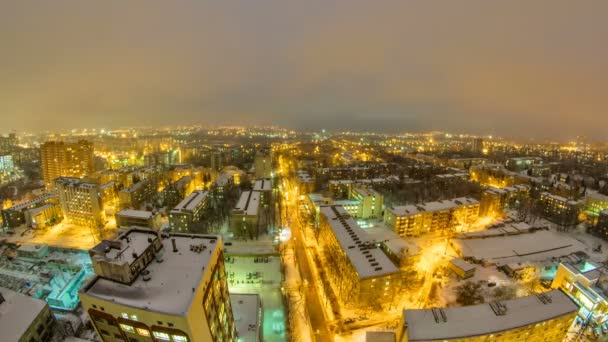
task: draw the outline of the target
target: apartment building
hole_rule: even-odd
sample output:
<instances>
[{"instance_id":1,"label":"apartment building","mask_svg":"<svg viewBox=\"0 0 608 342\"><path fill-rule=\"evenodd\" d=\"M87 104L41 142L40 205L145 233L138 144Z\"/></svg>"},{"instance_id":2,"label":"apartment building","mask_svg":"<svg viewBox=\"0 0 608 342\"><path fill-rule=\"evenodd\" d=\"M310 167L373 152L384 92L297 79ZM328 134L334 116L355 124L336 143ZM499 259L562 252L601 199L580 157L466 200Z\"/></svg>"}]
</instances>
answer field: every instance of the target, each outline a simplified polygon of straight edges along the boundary
<instances>
[{"instance_id":1,"label":"apartment building","mask_svg":"<svg viewBox=\"0 0 608 342\"><path fill-rule=\"evenodd\" d=\"M208 191L194 191L170 211L169 216L170 229L175 232L180 232L201 233L201 232L197 225L203 218L204 212L208 205L209 195Z\"/></svg>"},{"instance_id":2,"label":"apartment building","mask_svg":"<svg viewBox=\"0 0 608 342\"><path fill-rule=\"evenodd\" d=\"M28 210L44 206L48 204L57 203L57 199L54 193L50 192L41 196L29 201L1 210L3 226L5 228L14 228L26 223L26 218L25 214Z\"/></svg>"},{"instance_id":3,"label":"apartment building","mask_svg":"<svg viewBox=\"0 0 608 342\"><path fill-rule=\"evenodd\" d=\"M70 223L81 226L94 228L103 227L106 222L105 212L103 206L101 190L99 184L86 182L77 178L62 177L55 180L55 188L63 214L64 218Z\"/></svg>"},{"instance_id":4,"label":"apartment building","mask_svg":"<svg viewBox=\"0 0 608 342\"><path fill-rule=\"evenodd\" d=\"M236 237L253 238L259 236L259 220L260 198L260 193L256 191L243 191L235 207L232 211L230 224L231 230Z\"/></svg>"},{"instance_id":5,"label":"apartment building","mask_svg":"<svg viewBox=\"0 0 608 342\"><path fill-rule=\"evenodd\" d=\"M401 236L417 236L429 232L441 231L450 233L457 232L463 228L475 222L479 216L479 201L472 198L462 197L453 199L414 205L399 206L391 208L386 208L384 216L384 222L394 231Z\"/></svg>"},{"instance_id":6,"label":"apartment building","mask_svg":"<svg viewBox=\"0 0 608 342\"><path fill-rule=\"evenodd\" d=\"M574 225L579 222L579 216L582 206L582 201L578 200L573 200L546 192L542 192L539 198L539 202L542 207L543 216L548 220L557 224L565 226Z\"/></svg>"},{"instance_id":7,"label":"apartment building","mask_svg":"<svg viewBox=\"0 0 608 342\"><path fill-rule=\"evenodd\" d=\"M370 187L361 185L356 185L351 188L350 200L352 199L360 202L359 211L356 216L360 218L367 219L373 219L382 217L383 209L383 196L379 193Z\"/></svg>"},{"instance_id":8,"label":"apartment building","mask_svg":"<svg viewBox=\"0 0 608 342\"><path fill-rule=\"evenodd\" d=\"M383 305L391 302L402 283L402 275L397 267L389 258L375 241L360 227L349 213L342 206L329 205L320 208L321 216L319 231L319 241L324 259L330 269L326 272L336 295L343 304L355 306L366 306L373 302Z\"/></svg>"},{"instance_id":9,"label":"apartment building","mask_svg":"<svg viewBox=\"0 0 608 342\"><path fill-rule=\"evenodd\" d=\"M268 207L272 202L272 184L271 179L256 179L253 185L253 191L260 192L260 201L264 207Z\"/></svg>"},{"instance_id":10,"label":"apartment building","mask_svg":"<svg viewBox=\"0 0 608 342\"><path fill-rule=\"evenodd\" d=\"M544 293L508 300L461 307L440 308L413 310L404 310L401 323L397 332L397 342L407 342L455 341L462 342L499 341L553 342L563 341L578 312L578 306L565 294L559 290L553 290Z\"/></svg>"},{"instance_id":11,"label":"apartment building","mask_svg":"<svg viewBox=\"0 0 608 342\"><path fill-rule=\"evenodd\" d=\"M40 148L40 159L43 178L47 189L53 188L55 179L62 177L73 177L80 178L94 173L93 158L93 143L85 140L81 140L73 143L58 141L52 141L42 144Z\"/></svg>"},{"instance_id":12,"label":"apartment building","mask_svg":"<svg viewBox=\"0 0 608 342\"><path fill-rule=\"evenodd\" d=\"M221 236L186 234L161 234L145 228L132 228L120 235L114 240L105 240L89 251L96 276L80 290L80 296L84 310L89 316L94 327L103 342L132 341L163 341L186 342L213 341L236 341L237 337L226 277Z\"/></svg>"},{"instance_id":13,"label":"apartment building","mask_svg":"<svg viewBox=\"0 0 608 342\"><path fill-rule=\"evenodd\" d=\"M480 204L479 216L502 216L507 208L516 206L529 196L530 187L527 185L520 184L509 187L502 188L490 187L486 188L482 193Z\"/></svg>"},{"instance_id":14,"label":"apartment building","mask_svg":"<svg viewBox=\"0 0 608 342\"><path fill-rule=\"evenodd\" d=\"M270 149L262 149L258 151L257 150L254 160L255 178L272 178L272 154Z\"/></svg>"},{"instance_id":15,"label":"apartment building","mask_svg":"<svg viewBox=\"0 0 608 342\"><path fill-rule=\"evenodd\" d=\"M156 193L156 189L153 183L149 180L142 180L118 192L119 207L123 209L128 208L134 209L138 209Z\"/></svg>"}]
</instances>

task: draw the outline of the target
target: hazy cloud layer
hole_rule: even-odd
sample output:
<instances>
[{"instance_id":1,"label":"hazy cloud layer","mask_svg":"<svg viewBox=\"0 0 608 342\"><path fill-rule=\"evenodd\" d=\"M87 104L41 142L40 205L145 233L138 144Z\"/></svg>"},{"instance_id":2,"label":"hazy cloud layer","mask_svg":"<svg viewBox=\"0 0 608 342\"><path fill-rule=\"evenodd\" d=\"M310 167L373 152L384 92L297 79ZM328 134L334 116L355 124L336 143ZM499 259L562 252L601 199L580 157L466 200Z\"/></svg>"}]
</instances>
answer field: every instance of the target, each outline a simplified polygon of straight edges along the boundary
<instances>
[{"instance_id":1,"label":"hazy cloud layer","mask_svg":"<svg viewBox=\"0 0 608 342\"><path fill-rule=\"evenodd\" d=\"M186 123L232 124L239 123L271 123L297 128L368 129L403 131L437 129L514 135L571 137L580 134L604 139L608 120L608 2L604 0L575 2L563 0L521 1L368 1L200 1L150 1L17 0L0 3L0 116L3 129L50 129L80 127L116 127L128 125Z\"/></svg>"}]
</instances>

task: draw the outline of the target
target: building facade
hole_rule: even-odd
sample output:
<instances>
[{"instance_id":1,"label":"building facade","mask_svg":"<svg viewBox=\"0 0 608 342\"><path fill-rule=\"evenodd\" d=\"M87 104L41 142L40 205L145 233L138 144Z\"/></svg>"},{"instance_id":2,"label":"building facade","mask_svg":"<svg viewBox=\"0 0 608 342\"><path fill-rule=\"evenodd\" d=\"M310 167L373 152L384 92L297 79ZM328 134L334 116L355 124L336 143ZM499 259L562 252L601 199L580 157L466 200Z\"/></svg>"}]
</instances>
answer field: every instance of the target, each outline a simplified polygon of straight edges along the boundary
<instances>
[{"instance_id":1,"label":"building facade","mask_svg":"<svg viewBox=\"0 0 608 342\"><path fill-rule=\"evenodd\" d=\"M198 225L202 221L205 210L208 206L209 200L208 191L194 191L169 212L169 221L171 230L175 232L203 233Z\"/></svg>"},{"instance_id":2,"label":"building facade","mask_svg":"<svg viewBox=\"0 0 608 342\"><path fill-rule=\"evenodd\" d=\"M260 232L259 223L260 193L256 191L243 191L235 207L232 211L230 223L231 230L236 237L248 238L252 239L258 236Z\"/></svg>"},{"instance_id":3,"label":"building facade","mask_svg":"<svg viewBox=\"0 0 608 342\"><path fill-rule=\"evenodd\" d=\"M160 213L156 213L149 211L128 209L124 209L115 214L116 222L116 226L119 228L129 228L135 226L140 227L144 227L156 230L160 229L161 223L161 218Z\"/></svg>"},{"instance_id":4,"label":"building facade","mask_svg":"<svg viewBox=\"0 0 608 342\"><path fill-rule=\"evenodd\" d=\"M442 231L448 233L458 232L468 225L473 223L479 218L479 201L471 198L462 197L454 199L435 202L429 202L422 204L401 206L385 209L384 222L394 231L401 236L418 236L427 232Z\"/></svg>"},{"instance_id":5,"label":"building facade","mask_svg":"<svg viewBox=\"0 0 608 342\"><path fill-rule=\"evenodd\" d=\"M43 178L47 188L49 189L53 187L55 179L62 177L70 177L81 178L85 176L90 175L94 172L93 159L93 143L85 140L81 140L74 143L55 141L46 142L40 146L40 158Z\"/></svg>"},{"instance_id":6,"label":"building facade","mask_svg":"<svg viewBox=\"0 0 608 342\"><path fill-rule=\"evenodd\" d=\"M86 182L78 178L61 177L55 180L55 189L64 217L67 222L84 227L99 228L104 226L106 222L105 212L103 209L102 194L99 184Z\"/></svg>"},{"instance_id":7,"label":"building facade","mask_svg":"<svg viewBox=\"0 0 608 342\"><path fill-rule=\"evenodd\" d=\"M105 240L90 250L96 277L81 289L80 296L83 306L100 338L103 342L150 341L196 342L201 341L238 341L228 289L222 247L221 236L181 234L161 234L144 228L132 228L111 241Z\"/></svg>"},{"instance_id":8,"label":"building facade","mask_svg":"<svg viewBox=\"0 0 608 342\"><path fill-rule=\"evenodd\" d=\"M359 211L357 217L365 219L373 219L382 217L383 209L383 196L379 193L370 187L360 185L356 185L351 188L351 193L350 198L360 202Z\"/></svg>"},{"instance_id":9,"label":"building facade","mask_svg":"<svg viewBox=\"0 0 608 342\"><path fill-rule=\"evenodd\" d=\"M260 149L256 154L254 158L255 178L272 178L272 154L270 149Z\"/></svg>"}]
</instances>

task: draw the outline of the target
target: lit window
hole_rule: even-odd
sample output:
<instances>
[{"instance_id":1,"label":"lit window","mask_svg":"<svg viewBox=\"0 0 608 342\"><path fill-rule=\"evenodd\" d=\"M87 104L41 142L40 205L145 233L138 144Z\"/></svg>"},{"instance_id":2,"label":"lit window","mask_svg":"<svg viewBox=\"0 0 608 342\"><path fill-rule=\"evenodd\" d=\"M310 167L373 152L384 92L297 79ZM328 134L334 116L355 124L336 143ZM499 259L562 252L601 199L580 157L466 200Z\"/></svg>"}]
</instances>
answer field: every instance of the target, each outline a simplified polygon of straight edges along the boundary
<instances>
[{"instance_id":1,"label":"lit window","mask_svg":"<svg viewBox=\"0 0 608 342\"><path fill-rule=\"evenodd\" d=\"M153 332L154 337L157 339L163 340L170 341L170 335L166 333L160 332L155 332L157 331Z\"/></svg>"},{"instance_id":2,"label":"lit window","mask_svg":"<svg viewBox=\"0 0 608 342\"><path fill-rule=\"evenodd\" d=\"M173 341L180 342L185 342L187 341L187 337L186 336L176 335L171 336L173 337Z\"/></svg>"},{"instance_id":3,"label":"lit window","mask_svg":"<svg viewBox=\"0 0 608 342\"><path fill-rule=\"evenodd\" d=\"M135 315L131 315L131 320L137 321L137 316Z\"/></svg>"},{"instance_id":4,"label":"lit window","mask_svg":"<svg viewBox=\"0 0 608 342\"><path fill-rule=\"evenodd\" d=\"M119 324L120 328L124 331L127 332L134 333L134 328L132 326L124 324Z\"/></svg>"},{"instance_id":5,"label":"lit window","mask_svg":"<svg viewBox=\"0 0 608 342\"><path fill-rule=\"evenodd\" d=\"M121 313L121 317L125 319L129 319L129 315L126 313Z\"/></svg>"},{"instance_id":6,"label":"lit window","mask_svg":"<svg viewBox=\"0 0 608 342\"><path fill-rule=\"evenodd\" d=\"M136 328L136 330L139 335L149 337L150 335L150 334L149 330L141 328Z\"/></svg>"}]
</instances>

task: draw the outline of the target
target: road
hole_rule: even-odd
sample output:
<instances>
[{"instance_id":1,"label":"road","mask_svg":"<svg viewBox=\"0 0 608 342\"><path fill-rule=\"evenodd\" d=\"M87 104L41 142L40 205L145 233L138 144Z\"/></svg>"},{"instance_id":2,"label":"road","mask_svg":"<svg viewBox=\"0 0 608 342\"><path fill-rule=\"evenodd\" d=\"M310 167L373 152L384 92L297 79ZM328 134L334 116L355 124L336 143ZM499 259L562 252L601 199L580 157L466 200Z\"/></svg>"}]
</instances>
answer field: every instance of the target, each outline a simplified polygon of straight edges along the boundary
<instances>
[{"instance_id":1,"label":"road","mask_svg":"<svg viewBox=\"0 0 608 342\"><path fill-rule=\"evenodd\" d=\"M283 209L283 218L284 226L290 226L295 247L296 259L302 280L307 284L306 289L306 304L311 326L312 326L315 341L328 342L333 342L333 334L329 329L325 317L323 305L316 287L314 275L311 269L310 261L307 256L303 233L300 225L299 214L295 192L290 184L286 181L284 190L288 193L289 199L282 201L285 206Z\"/></svg>"}]
</instances>

